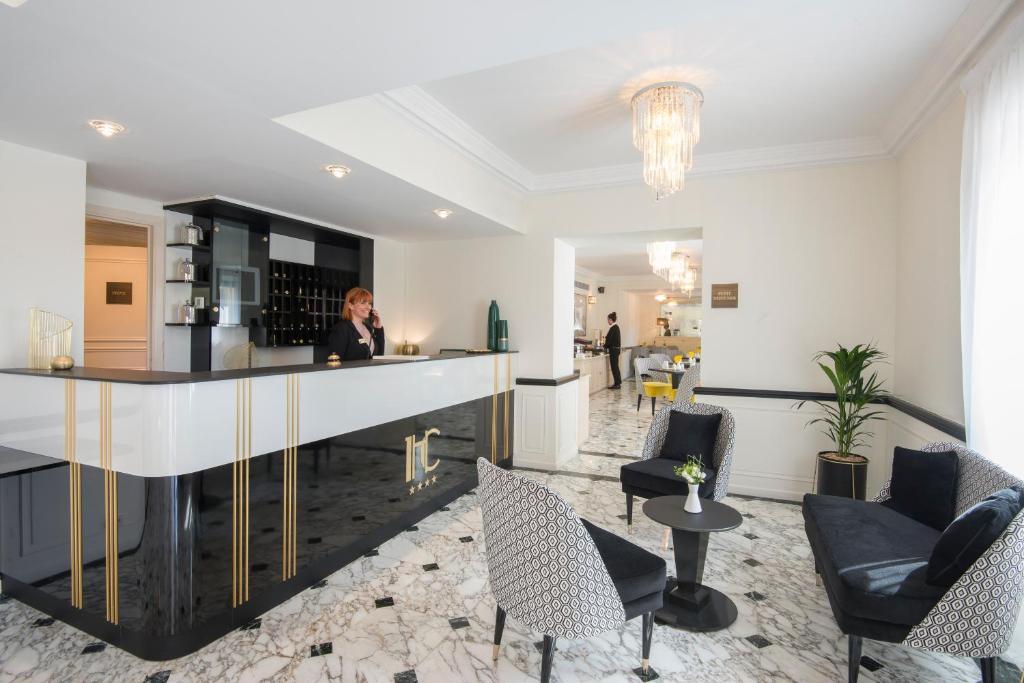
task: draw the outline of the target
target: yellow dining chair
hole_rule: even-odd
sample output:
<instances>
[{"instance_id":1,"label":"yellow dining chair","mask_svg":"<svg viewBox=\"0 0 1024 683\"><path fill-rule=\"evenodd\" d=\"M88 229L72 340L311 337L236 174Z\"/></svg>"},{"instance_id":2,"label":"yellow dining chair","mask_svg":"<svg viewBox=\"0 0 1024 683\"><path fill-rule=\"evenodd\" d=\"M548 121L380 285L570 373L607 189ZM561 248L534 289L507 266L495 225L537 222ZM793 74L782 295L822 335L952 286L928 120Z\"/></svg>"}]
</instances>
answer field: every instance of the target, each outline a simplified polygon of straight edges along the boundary
<instances>
[{"instance_id":1,"label":"yellow dining chair","mask_svg":"<svg viewBox=\"0 0 1024 683\"><path fill-rule=\"evenodd\" d=\"M670 381L660 381L654 377L668 379L664 373L651 370L651 358L636 358L634 362L635 379L637 387L638 402L637 407L638 413L644 396L651 398L652 417L655 413L657 397L667 398L670 402L674 401L676 392L673 388Z\"/></svg>"}]
</instances>

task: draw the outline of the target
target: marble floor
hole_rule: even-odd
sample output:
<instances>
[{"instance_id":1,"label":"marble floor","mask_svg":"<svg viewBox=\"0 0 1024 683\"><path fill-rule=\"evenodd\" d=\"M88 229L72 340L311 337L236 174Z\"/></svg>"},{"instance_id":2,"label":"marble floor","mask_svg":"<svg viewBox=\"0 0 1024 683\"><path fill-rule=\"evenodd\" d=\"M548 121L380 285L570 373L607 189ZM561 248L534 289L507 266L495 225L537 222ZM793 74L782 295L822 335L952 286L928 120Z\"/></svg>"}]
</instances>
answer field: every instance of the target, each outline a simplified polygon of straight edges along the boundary
<instances>
[{"instance_id":1,"label":"marble floor","mask_svg":"<svg viewBox=\"0 0 1024 683\"><path fill-rule=\"evenodd\" d=\"M515 682L537 680L540 668L539 635L509 618L499 661L490 660L495 605L488 588L479 509L472 492L251 623L190 656L166 662L144 662L10 599L0 598L0 681L346 681L356 683L483 681ZM771 681L808 683L845 680L846 643L836 627L822 589L816 587L798 505L732 496L727 500L745 516L737 530L711 535L704 581L728 594L739 608L739 620L722 632L696 634L656 625L650 662L662 681ZM578 456L557 472L523 472L559 491L586 519L624 535L624 500L616 478L619 466L638 456L650 417L649 406L637 414L630 382L620 391L603 391L593 396L591 435ZM636 619L619 632L583 641L560 641L554 664L555 681L635 681L640 652L640 623ZM972 661L865 641L861 673L862 681L977 681L980 673ZM661 527L637 513L632 540L672 561L671 551L660 551Z\"/></svg>"}]
</instances>

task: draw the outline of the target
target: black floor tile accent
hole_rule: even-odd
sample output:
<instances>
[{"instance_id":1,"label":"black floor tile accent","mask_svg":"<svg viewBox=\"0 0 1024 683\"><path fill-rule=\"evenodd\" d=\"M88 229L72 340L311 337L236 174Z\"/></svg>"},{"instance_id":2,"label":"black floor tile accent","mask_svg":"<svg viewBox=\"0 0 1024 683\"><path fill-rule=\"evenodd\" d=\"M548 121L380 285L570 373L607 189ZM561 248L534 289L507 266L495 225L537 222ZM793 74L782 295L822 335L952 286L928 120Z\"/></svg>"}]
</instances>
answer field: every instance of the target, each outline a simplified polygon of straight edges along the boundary
<instances>
[{"instance_id":1,"label":"black floor tile accent","mask_svg":"<svg viewBox=\"0 0 1024 683\"><path fill-rule=\"evenodd\" d=\"M646 682L657 680L660 676L653 668L649 666L646 674L644 673L642 668L640 667L633 669L633 673L642 681Z\"/></svg>"},{"instance_id":2,"label":"black floor tile accent","mask_svg":"<svg viewBox=\"0 0 1024 683\"><path fill-rule=\"evenodd\" d=\"M96 642L88 645L82 650L81 654L87 654L98 653L103 652L106 648L108 644L101 642Z\"/></svg>"},{"instance_id":3,"label":"black floor tile accent","mask_svg":"<svg viewBox=\"0 0 1024 683\"><path fill-rule=\"evenodd\" d=\"M752 567L757 567L763 564L757 560L752 558L747 559L743 560L744 563Z\"/></svg>"},{"instance_id":4,"label":"black floor tile accent","mask_svg":"<svg viewBox=\"0 0 1024 683\"><path fill-rule=\"evenodd\" d=\"M418 683L418 679L414 669L401 672L394 674L394 683Z\"/></svg>"},{"instance_id":5,"label":"black floor tile accent","mask_svg":"<svg viewBox=\"0 0 1024 683\"><path fill-rule=\"evenodd\" d=\"M163 670L147 676L144 680L144 683L167 683L172 673L172 670Z\"/></svg>"},{"instance_id":6,"label":"black floor tile accent","mask_svg":"<svg viewBox=\"0 0 1024 683\"><path fill-rule=\"evenodd\" d=\"M442 506L439 510L445 512L450 511L450 507L446 506Z\"/></svg>"},{"instance_id":7,"label":"black floor tile accent","mask_svg":"<svg viewBox=\"0 0 1024 683\"><path fill-rule=\"evenodd\" d=\"M882 664L870 657L866 656L862 656L860 660L860 665L866 669L870 672L874 672L884 667Z\"/></svg>"},{"instance_id":8,"label":"black floor tile accent","mask_svg":"<svg viewBox=\"0 0 1024 683\"><path fill-rule=\"evenodd\" d=\"M449 619L449 622L453 630L464 628L468 628L470 624L469 620L465 617L458 617L456 618Z\"/></svg>"},{"instance_id":9,"label":"black floor tile accent","mask_svg":"<svg viewBox=\"0 0 1024 683\"><path fill-rule=\"evenodd\" d=\"M385 597L376 599L375 602L375 607L380 608L394 606L394 599L390 595Z\"/></svg>"},{"instance_id":10,"label":"black floor tile accent","mask_svg":"<svg viewBox=\"0 0 1024 683\"><path fill-rule=\"evenodd\" d=\"M435 571L439 569L438 563L430 563L422 565L424 571L428 572Z\"/></svg>"},{"instance_id":11,"label":"black floor tile accent","mask_svg":"<svg viewBox=\"0 0 1024 683\"><path fill-rule=\"evenodd\" d=\"M759 538L758 536L752 533L748 532L743 534L744 537L750 540L754 540Z\"/></svg>"},{"instance_id":12,"label":"black floor tile accent","mask_svg":"<svg viewBox=\"0 0 1024 683\"><path fill-rule=\"evenodd\" d=\"M743 513L742 515L743 517L748 519L752 519L756 517L754 514L748 513Z\"/></svg>"},{"instance_id":13,"label":"black floor tile accent","mask_svg":"<svg viewBox=\"0 0 1024 683\"><path fill-rule=\"evenodd\" d=\"M41 627L48 626L52 625L56 620L52 617L44 617L36 620L33 624L34 627Z\"/></svg>"},{"instance_id":14,"label":"black floor tile accent","mask_svg":"<svg viewBox=\"0 0 1024 683\"><path fill-rule=\"evenodd\" d=\"M754 601L759 602L766 599L766 596L756 591L752 591L744 594L744 595Z\"/></svg>"},{"instance_id":15,"label":"black floor tile accent","mask_svg":"<svg viewBox=\"0 0 1024 683\"><path fill-rule=\"evenodd\" d=\"M463 536L465 537L460 537L459 541L463 543L469 543L473 541L474 540L472 536Z\"/></svg>"},{"instance_id":16,"label":"black floor tile accent","mask_svg":"<svg viewBox=\"0 0 1024 683\"><path fill-rule=\"evenodd\" d=\"M354 522L366 521L364 520L366 519L365 515L356 515L358 516L354 516L350 519Z\"/></svg>"},{"instance_id":17,"label":"black floor tile accent","mask_svg":"<svg viewBox=\"0 0 1024 683\"><path fill-rule=\"evenodd\" d=\"M327 579L321 579L315 583L309 588L312 590L316 589L320 589L327 586Z\"/></svg>"},{"instance_id":18,"label":"black floor tile accent","mask_svg":"<svg viewBox=\"0 0 1024 683\"><path fill-rule=\"evenodd\" d=\"M627 520L627 518L628 518L626 514L619 514L621 515L617 515L617 518L621 520Z\"/></svg>"},{"instance_id":19,"label":"black floor tile accent","mask_svg":"<svg viewBox=\"0 0 1024 683\"><path fill-rule=\"evenodd\" d=\"M745 640L746 640L760 649L773 644L768 639L758 634L757 634L746 637Z\"/></svg>"},{"instance_id":20,"label":"black floor tile accent","mask_svg":"<svg viewBox=\"0 0 1024 683\"><path fill-rule=\"evenodd\" d=\"M370 557L374 557L379 555L379 551L376 549L371 549L364 554L364 557L368 558Z\"/></svg>"},{"instance_id":21,"label":"black floor tile accent","mask_svg":"<svg viewBox=\"0 0 1024 683\"><path fill-rule=\"evenodd\" d=\"M310 658L333 653L333 642L324 642L326 643L316 644L310 646Z\"/></svg>"},{"instance_id":22,"label":"black floor tile accent","mask_svg":"<svg viewBox=\"0 0 1024 683\"><path fill-rule=\"evenodd\" d=\"M416 525L412 525L406 529L407 532L411 532L418 531L420 528Z\"/></svg>"},{"instance_id":23,"label":"black floor tile accent","mask_svg":"<svg viewBox=\"0 0 1024 683\"><path fill-rule=\"evenodd\" d=\"M261 628L262 622L261 618L256 618L239 627L239 630L246 631L257 630Z\"/></svg>"}]
</instances>

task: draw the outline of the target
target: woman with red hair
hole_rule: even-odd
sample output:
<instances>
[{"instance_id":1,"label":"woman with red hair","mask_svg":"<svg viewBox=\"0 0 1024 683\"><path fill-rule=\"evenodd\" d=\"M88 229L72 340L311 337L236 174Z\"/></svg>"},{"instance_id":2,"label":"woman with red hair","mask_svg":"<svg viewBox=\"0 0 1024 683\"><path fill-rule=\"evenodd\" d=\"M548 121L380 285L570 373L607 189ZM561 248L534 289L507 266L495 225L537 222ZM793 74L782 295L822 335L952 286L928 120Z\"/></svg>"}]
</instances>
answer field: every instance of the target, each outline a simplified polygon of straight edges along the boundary
<instances>
[{"instance_id":1,"label":"woman with red hair","mask_svg":"<svg viewBox=\"0 0 1024 683\"><path fill-rule=\"evenodd\" d=\"M343 319L331 330L328 343L330 351L337 353L342 361L365 360L384 353L385 347L385 336L379 313L372 306L373 296L368 290L357 287L349 290L346 294L342 314Z\"/></svg>"}]
</instances>

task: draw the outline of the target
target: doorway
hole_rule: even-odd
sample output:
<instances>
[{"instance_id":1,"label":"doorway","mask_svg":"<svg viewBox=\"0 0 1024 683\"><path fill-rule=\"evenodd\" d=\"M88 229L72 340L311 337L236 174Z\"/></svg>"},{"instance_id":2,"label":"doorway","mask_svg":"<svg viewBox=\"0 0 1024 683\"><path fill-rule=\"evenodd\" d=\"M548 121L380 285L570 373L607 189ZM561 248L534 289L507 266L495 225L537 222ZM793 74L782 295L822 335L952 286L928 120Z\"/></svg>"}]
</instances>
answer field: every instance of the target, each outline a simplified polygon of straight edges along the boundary
<instances>
[{"instance_id":1,"label":"doorway","mask_svg":"<svg viewBox=\"0 0 1024 683\"><path fill-rule=\"evenodd\" d=\"M148 227L89 217L85 222L85 247L84 366L92 367L149 370L150 295L149 288L149 231Z\"/></svg>"}]
</instances>

